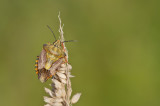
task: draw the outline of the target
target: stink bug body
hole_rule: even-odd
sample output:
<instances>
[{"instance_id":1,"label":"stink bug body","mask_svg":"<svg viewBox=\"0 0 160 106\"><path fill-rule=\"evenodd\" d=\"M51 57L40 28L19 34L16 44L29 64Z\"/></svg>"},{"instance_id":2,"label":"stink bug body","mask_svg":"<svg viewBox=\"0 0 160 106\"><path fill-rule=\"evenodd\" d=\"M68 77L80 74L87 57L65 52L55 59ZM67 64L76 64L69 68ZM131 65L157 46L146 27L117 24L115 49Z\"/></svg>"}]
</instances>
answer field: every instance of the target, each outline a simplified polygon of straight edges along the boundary
<instances>
[{"instance_id":1,"label":"stink bug body","mask_svg":"<svg viewBox=\"0 0 160 106\"><path fill-rule=\"evenodd\" d=\"M44 43L43 48L39 57L37 58L36 63L36 73L38 74L38 78L41 82L45 82L46 81L54 75L55 75L56 70L61 64L65 62L65 54L62 47L61 46L60 40L55 41L52 45L51 43L45 44Z\"/></svg>"},{"instance_id":2,"label":"stink bug body","mask_svg":"<svg viewBox=\"0 0 160 106\"><path fill-rule=\"evenodd\" d=\"M41 82L45 82L46 81L53 76L54 76L57 69L62 63L66 63L67 62L65 58L65 56L66 56L64 51L63 44L64 42L59 41L61 40L56 40L56 41L52 43L49 42L49 43L43 45L43 48L41 52L40 56L37 57L36 64L35 63L36 71L37 75L38 73L38 78ZM56 39L56 38L53 32L48 25L49 28L52 32L55 38Z\"/></svg>"}]
</instances>

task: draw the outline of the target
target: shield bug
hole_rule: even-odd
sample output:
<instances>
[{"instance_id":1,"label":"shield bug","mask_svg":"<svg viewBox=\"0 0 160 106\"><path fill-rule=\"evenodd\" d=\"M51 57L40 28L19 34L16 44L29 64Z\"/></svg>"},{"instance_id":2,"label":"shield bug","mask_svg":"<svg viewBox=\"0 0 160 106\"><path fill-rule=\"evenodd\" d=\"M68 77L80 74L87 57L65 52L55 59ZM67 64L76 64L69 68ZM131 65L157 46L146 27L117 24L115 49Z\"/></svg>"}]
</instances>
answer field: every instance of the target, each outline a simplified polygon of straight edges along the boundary
<instances>
[{"instance_id":1,"label":"shield bug","mask_svg":"<svg viewBox=\"0 0 160 106\"><path fill-rule=\"evenodd\" d=\"M37 56L36 62L35 66L36 74L38 74L38 78L41 82L45 82L46 81L50 78L55 75L56 71L60 66L62 63L66 63L67 61L66 57L65 57L66 55L64 51L63 43L66 42L71 42L74 40L67 41L63 41L63 42L59 39L60 40L56 40L56 38L53 32L49 26L48 27L51 31L54 36L55 40L55 42L51 43L50 42L46 44L43 44L43 48L40 54L40 56Z\"/></svg>"}]
</instances>

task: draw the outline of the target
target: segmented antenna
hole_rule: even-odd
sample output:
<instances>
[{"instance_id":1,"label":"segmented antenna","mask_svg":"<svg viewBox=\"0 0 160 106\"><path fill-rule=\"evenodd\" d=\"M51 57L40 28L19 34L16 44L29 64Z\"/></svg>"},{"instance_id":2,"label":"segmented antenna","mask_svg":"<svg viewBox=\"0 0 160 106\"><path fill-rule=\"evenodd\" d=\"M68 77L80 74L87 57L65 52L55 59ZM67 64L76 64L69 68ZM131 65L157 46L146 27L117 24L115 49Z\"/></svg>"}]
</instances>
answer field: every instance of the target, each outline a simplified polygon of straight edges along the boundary
<instances>
[{"instance_id":1,"label":"segmented antenna","mask_svg":"<svg viewBox=\"0 0 160 106\"><path fill-rule=\"evenodd\" d=\"M64 41L61 43L68 42L77 42L77 40L70 40L66 41Z\"/></svg>"},{"instance_id":2,"label":"segmented antenna","mask_svg":"<svg viewBox=\"0 0 160 106\"><path fill-rule=\"evenodd\" d=\"M56 37L54 33L50 27L49 26L48 24L47 26L50 30L52 33L56 41Z\"/></svg>"}]
</instances>

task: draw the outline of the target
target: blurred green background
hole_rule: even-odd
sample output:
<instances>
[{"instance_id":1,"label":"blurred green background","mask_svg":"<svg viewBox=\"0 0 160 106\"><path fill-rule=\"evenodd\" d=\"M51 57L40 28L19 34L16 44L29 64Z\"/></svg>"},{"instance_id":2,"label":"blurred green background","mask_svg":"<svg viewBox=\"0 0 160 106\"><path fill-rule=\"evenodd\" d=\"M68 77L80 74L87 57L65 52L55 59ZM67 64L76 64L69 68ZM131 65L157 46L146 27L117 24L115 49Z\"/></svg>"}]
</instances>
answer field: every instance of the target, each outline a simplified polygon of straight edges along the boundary
<instances>
[{"instance_id":1,"label":"blurred green background","mask_svg":"<svg viewBox=\"0 0 160 106\"><path fill-rule=\"evenodd\" d=\"M38 80L34 70L34 65L37 54L39 56L43 44L54 41L54 37L46 25L50 25L57 37L60 35L58 31L59 27L58 13L61 12L61 18L64 25L64 35L66 40L78 40L78 42L67 43L66 45L69 51L69 61L73 67L72 74L77 77L70 79L72 80L73 94L80 92L82 93L80 100L75 106L160 106L160 55L160 13L159 0L0 0L0 41L1 45L0 60L0 106L44 106L43 97L47 95L44 91L44 87L49 87L50 80L43 84Z\"/></svg>"}]
</instances>

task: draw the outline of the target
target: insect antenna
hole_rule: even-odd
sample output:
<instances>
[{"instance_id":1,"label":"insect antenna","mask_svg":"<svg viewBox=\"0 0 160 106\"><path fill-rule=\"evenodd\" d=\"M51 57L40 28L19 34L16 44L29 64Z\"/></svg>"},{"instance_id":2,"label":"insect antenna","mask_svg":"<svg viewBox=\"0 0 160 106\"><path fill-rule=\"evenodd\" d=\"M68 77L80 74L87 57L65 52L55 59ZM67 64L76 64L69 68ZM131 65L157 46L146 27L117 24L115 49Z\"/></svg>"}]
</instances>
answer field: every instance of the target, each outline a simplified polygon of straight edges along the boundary
<instances>
[{"instance_id":1,"label":"insect antenna","mask_svg":"<svg viewBox=\"0 0 160 106\"><path fill-rule=\"evenodd\" d=\"M64 41L61 43L68 42L77 42L77 40L70 40L66 41Z\"/></svg>"},{"instance_id":2,"label":"insect antenna","mask_svg":"<svg viewBox=\"0 0 160 106\"><path fill-rule=\"evenodd\" d=\"M52 33L56 41L56 37L54 33L50 27L49 26L48 24L47 26L50 30Z\"/></svg>"}]
</instances>

